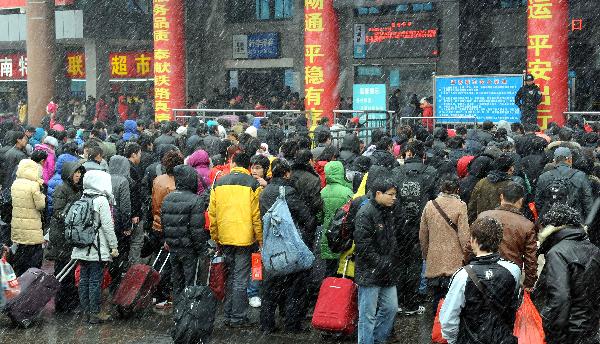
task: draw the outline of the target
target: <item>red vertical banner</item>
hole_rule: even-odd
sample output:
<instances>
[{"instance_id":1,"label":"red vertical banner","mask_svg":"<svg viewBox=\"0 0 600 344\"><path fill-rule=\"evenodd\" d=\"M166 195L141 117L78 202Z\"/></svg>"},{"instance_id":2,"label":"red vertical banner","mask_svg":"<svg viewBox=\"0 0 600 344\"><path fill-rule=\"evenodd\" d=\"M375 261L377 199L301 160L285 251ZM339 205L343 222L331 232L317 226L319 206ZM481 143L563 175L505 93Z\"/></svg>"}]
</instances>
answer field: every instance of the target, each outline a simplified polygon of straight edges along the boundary
<instances>
[{"instance_id":1,"label":"red vertical banner","mask_svg":"<svg viewBox=\"0 0 600 344\"><path fill-rule=\"evenodd\" d=\"M66 57L66 74L67 78L72 79L85 79L86 74L85 73L85 56L84 52L67 52Z\"/></svg>"},{"instance_id":2,"label":"red vertical banner","mask_svg":"<svg viewBox=\"0 0 600 344\"><path fill-rule=\"evenodd\" d=\"M184 6L184 0L153 0L153 26L154 48L154 81L155 121L173 120L172 109L183 108L185 104L186 91L185 70L185 46L184 23L185 13Z\"/></svg>"},{"instance_id":3,"label":"red vertical banner","mask_svg":"<svg viewBox=\"0 0 600 344\"><path fill-rule=\"evenodd\" d=\"M528 9L527 72L532 74L543 95L541 103L538 108L538 122L542 128L546 128L549 122L555 122L562 126L565 122L564 113L568 107L568 67L569 53L568 44L569 16L569 7L568 0L529 0Z\"/></svg>"},{"instance_id":4,"label":"red vertical banner","mask_svg":"<svg viewBox=\"0 0 600 344\"><path fill-rule=\"evenodd\" d=\"M315 127L317 120L324 116L329 117L332 125L333 111L339 104L339 88L338 84L339 72L339 31L337 15L333 6L333 0L304 0L304 7L305 20L304 25L304 41L305 59L304 63L305 89L305 109L312 111L311 126Z\"/></svg>"}]
</instances>

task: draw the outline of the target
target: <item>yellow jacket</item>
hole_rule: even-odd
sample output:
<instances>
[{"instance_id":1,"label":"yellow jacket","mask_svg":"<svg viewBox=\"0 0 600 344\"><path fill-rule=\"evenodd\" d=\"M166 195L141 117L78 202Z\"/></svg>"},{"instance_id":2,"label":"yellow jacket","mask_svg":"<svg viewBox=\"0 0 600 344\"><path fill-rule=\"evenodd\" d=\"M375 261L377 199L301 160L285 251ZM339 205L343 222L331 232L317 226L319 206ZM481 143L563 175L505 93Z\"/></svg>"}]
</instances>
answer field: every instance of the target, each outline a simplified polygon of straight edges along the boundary
<instances>
[{"instance_id":1,"label":"yellow jacket","mask_svg":"<svg viewBox=\"0 0 600 344\"><path fill-rule=\"evenodd\" d=\"M224 176L217 180L211 191L210 200L208 211L210 222L210 234L212 239L221 245L242 246L249 246L257 241L262 245L262 223L259 205L259 196L262 189L256 179L244 168L237 167L232 169L229 175Z\"/></svg>"},{"instance_id":2,"label":"yellow jacket","mask_svg":"<svg viewBox=\"0 0 600 344\"><path fill-rule=\"evenodd\" d=\"M43 183L41 166L32 160L28 159L21 160L17 168L16 179L11 187L12 208L11 237L12 241L19 244L30 245L42 244L44 240L41 217L45 207L45 196L40 189Z\"/></svg>"}]
</instances>

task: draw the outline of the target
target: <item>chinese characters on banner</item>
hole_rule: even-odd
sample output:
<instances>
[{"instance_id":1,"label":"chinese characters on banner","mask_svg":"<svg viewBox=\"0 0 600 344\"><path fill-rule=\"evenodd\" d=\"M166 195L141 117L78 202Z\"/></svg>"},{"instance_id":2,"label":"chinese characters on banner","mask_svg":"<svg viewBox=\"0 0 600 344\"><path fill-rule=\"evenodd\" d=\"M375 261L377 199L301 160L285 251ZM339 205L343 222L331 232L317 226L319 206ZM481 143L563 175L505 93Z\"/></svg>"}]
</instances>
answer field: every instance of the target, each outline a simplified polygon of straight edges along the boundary
<instances>
[{"instance_id":1,"label":"chinese characters on banner","mask_svg":"<svg viewBox=\"0 0 600 344\"><path fill-rule=\"evenodd\" d=\"M0 80L27 80L27 58L24 52L19 54L14 54L0 55Z\"/></svg>"},{"instance_id":2,"label":"chinese characters on banner","mask_svg":"<svg viewBox=\"0 0 600 344\"><path fill-rule=\"evenodd\" d=\"M66 58L66 73L68 78L73 79L85 79L85 54L82 52L68 52Z\"/></svg>"},{"instance_id":3,"label":"chinese characters on banner","mask_svg":"<svg viewBox=\"0 0 600 344\"><path fill-rule=\"evenodd\" d=\"M154 64L155 118L157 122L173 119L172 109L183 108L185 104L185 58L184 17L183 0L154 0L153 7Z\"/></svg>"},{"instance_id":4,"label":"chinese characters on banner","mask_svg":"<svg viewBox=\"0 0 600 344\"><path fill-rule=\"evenodd\" d=\"M117 53L109 53L109 67L111 71L111 79L130 78L140 78L144 79L153 77L153 52L121 52Z\"/></svg>"},{"instance_id":5,"label":"chinese characters on banner","mask_svg":"<svg viewBox=\"0 0 600 344\"><path fill-rule=\"evenodd\" d=\"M305 109L312 111L311 126L316 126L316 122L323 116L329 117L332 125L333 111L339 104L338 79L339 75L338 32L338 20L333 5L333 0L305 0L304 4L305 22L304 48L305 52L304 74L305 78Z\"/></svg>"},{"instance_id":6,"label":"chinese characters on banner","mask_svg":"<svg viewBox=\"0 0 600 344\"><path fill-rule=\"evenodd\" d=\"M543 95L541 103L538 108L538 123L545 129L550 121L562 125L564 121L563 112L567 110L568 102L568 47L569 9L568 0L529 0L528 7L527 71L534 76L535 82L540 88Z\"/></svg>"}]
</instances>

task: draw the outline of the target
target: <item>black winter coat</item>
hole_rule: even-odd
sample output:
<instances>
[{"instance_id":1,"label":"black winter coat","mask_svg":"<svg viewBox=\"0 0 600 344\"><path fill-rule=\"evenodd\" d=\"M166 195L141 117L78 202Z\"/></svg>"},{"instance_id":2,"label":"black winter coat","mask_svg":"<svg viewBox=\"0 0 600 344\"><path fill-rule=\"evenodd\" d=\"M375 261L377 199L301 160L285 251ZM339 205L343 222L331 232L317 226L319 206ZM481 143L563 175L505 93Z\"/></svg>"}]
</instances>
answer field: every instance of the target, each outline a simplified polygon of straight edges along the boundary
<instances>
[{"instance_id":1,"label":"black winter coat","mask_svg":"<svg viewBox=\"0 0 600 344\"><path fill-rule=\"evenodd\" d=\"M4 155L2 163L2 190L10 190L11 186L14 181L16 176L15 173L19 163L23 159L28 158L25 152L13 146Z\"/></svg>"},{"instance_id":2,"label":"black winter coat","mask_svg":"<svg viewBox=\"0 0 600 344\"><path fill-rule=\"evenodd\" d=\"M172 135L162 134L154 140L154 143L155 149L159 147L158 146L165 144L171 144L175 145L177 140L175 136Z\"/></svg>"},{"instance_id":3,"label":"black winter coat","mask_svg":"<svg viewBox=\"0 0 600 344\"><path fill-rule=\"evenodd\" d=\"M280 186L285 186L285 198L292 217L301 235L303 240L308 247L312 247L315 236L315 231L317 226L316 215L311 213L309 208L294 187L291 181L280 178L273 178L261 193L259 199L260 205L261 217L264 216L276 201L280 193L279 190Z\"/></svg>"},{"instance_id":4,"label":"black winter coat","mask_svg":"<svg viewBox=\"0 0 600 344\"><path fill-rule=\"evenodd\" d=\"M204 214L205 208L201 198L197 195L198 179L196 171L192 167L185 165L180 165L175 167L174 174L176 190L168 194L164 199L161 208L161 222L163 229L165 241L169 246L171 250L177 254L200 254L206 250L206 243L210 237L208 233L204 230Z\"/></svg>"},{"instance_id":5,"label":"black winter coat","mask_svg":"<svg viewBox=\"0 0 600 344\"><path fill-rule=\"evenodd\" d=\"M519 282L511 272L504 264L512 264L502 260L498 254L493 254L474 258L469 264L487 292L485 297L469 277L465 277L466 273L463 268L454 275L452 283L464 283L464 306L460 315L459 331L456 343L461 344L493 343L504 344L517 344L517 339L512 335L514 326L516 310L519 306L517 288ZM474 340L473 335L477 336L480 341ZM450 292L447 298L455 296ZM502 311L497 305L505 307ZM490 301L491 297L495 301Z\"/></svg>"},{"instance_id":6,"label":"black winter coat","mask_svg":"<svg viewBox=\"0 0 600 344\"><path fill-rule=\"evenodd\" d=\"M49 227L49 237L50 245L47 255L48 259L60 261L70 260L72 250L72 246L67 243L64 237L64 220L62 216L68 205L80 199L82 195L82 188L83 174L78 185L74 185L72 181L72 177L77 170L82 169L82 162L68 162L63 165L61 177L63 181L55 190L53 194L53 211Z\"/></svg>"},{"instance_id":7,"label":"black winter coat","mask_svg":"<svg viewBox=\"0 0 600 344\"><path fill-rule=\"evenodd\" d=\"M538 253L545 255L546 262L538 281L533 296L543 304L540 313L542 320L547 344L579 343L578 339L595 337L599 327L600 313L600 285L596 279L600 274L600 249L589 241L585 232L582 228L559 228L547 227L541 232L540 236L550 233L540 246ZM592 260L596 261L589 264Z\"/></svg>"},{"instance_id":8,"label":"black winter coat","mask_svg":"<svg viewBox=\"0 0 600 344\"><path fill-rule=\"evenodd\" d=\"M291 180L300 197L310 209L311 213L315 216L323 211L323 200L320 195L321 187L321 183L320 178L311 166L300 164L292 164L292 173Z\"/></svg>"},{"instance_id":9,"label":"black winter coat","mask_svg":"<svg viewBox=\"0 0 600 344\"><path fill-rule=\"evenodd\" d=\"M552 207L551 197L549 194L549 186L556 179L569 177L569 182L567 183L569 190L568 201L568 205L572 207L580 213L583 221L590 212L593 202L590 183L586 174L570 167L564 163L560 163L552 169L542 174L538 179L536 186L535 202L540 218Z\"/></svg>"},{"instance_id":10,"label":"black winter coat","mask_svg":"<svg viewBox=\"0 0 600 344\"><path fill-rule=\"evenodd\" d=\"M389 169L399 166L398 162L393 155L393 154L388 151L382 150L375 150L371 156L372 166L381 166L385 167Z\"/></svg>"},{"instance_id":11,"label":"black winter coat","mask_svg":"<svg viewBox=\"0 0 600 344\"><path fill-rule=\"evenodd\" d=\"M399 247L392 212L393 207L385 208L372 199L366 204L361 207L356 216L355 221L354 239L355 243L356 262L355 273L355 282L360 286L368 286L389 287L397 284L399 279L400 271Z\"/></svg>"}]
</instances>

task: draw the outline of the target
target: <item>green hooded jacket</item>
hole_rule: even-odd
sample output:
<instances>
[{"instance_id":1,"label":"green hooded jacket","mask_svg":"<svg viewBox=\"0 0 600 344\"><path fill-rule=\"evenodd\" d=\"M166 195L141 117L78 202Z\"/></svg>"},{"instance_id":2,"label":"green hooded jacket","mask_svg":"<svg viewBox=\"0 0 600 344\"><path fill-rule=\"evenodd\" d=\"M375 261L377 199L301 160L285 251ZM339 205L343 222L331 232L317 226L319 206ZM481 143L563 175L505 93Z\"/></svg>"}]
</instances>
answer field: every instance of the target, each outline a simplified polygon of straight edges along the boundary
<instances>
[{"instance_id":1,"label":"green hooded jacket","mask_svg":"<svg viewBox=\"0 0 600 344\"><path fill-rule=\"evenodd\" d=\"M329 249L327 239L325 234L328 229L336 211L351 199L353 195L351 184L345 177L345 170L341 161L331 161L325 165L326 186L321 191L321 197L323 200L323 214L324 212L323 227L320 243L321 247L321 257L324 259L339 259L340 255L334 253Z\"/></svg>"}]
</instances>

